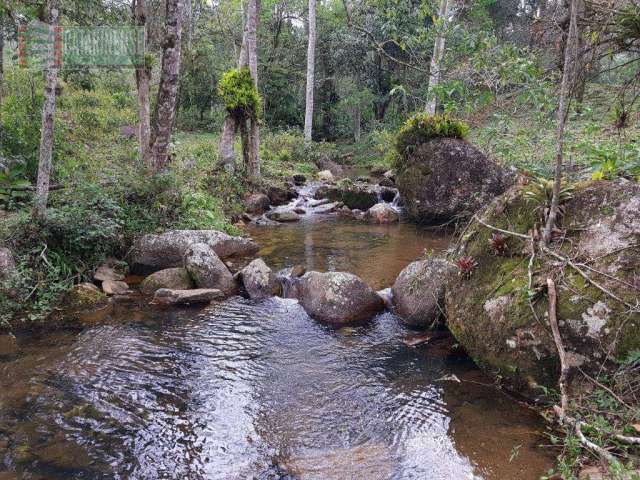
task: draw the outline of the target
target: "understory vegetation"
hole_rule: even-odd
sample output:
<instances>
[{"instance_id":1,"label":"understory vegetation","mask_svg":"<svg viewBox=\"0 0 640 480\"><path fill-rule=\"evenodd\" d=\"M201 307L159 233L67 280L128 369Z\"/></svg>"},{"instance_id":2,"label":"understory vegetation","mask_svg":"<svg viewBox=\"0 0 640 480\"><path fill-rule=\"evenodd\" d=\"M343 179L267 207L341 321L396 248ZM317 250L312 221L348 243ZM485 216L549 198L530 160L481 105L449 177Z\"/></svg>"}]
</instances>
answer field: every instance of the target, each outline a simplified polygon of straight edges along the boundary
<instances>
[{"instance_id":1,"label":"understory vegetation","mask_svg":"<svg viewBox=\"0 0 640 480\"><path fill-rule=\"evenodd\" d=\"M45 6L56 2L1 2L0 31L8 40L0 54L0 245L11 250L16 262L16 273L5 278L0 271L0 332L42 327L64 293L78 283L90 281L96 268L108 258L124 259L137 236L169 229L212 229L240 235L246 196L286 185L295 174L311 179L334 164L352 178L401 169L404 153L433 138L446 137L466 140L501 165L528 178L532 189L531 216L557 209L576 183L594 180L640 181L640 140L639 7L637 1L615 2L616 8L593 2L593 22L584 13L580 21L580 44L586 58L576 62L574 82L567 87L572 7L577 3L493 0L457 4L379 0L321 2L318 6L316 55L306 73L308 9L304 2L268 2L260 7L260 2L187 2L194 8L185 21L178 75L163 75L171 59L164 24L175 1L148 4L147 38L151 123L168 125L167 162L152 163L140 151L140 69L108 68L60 69L53 99L57 109L52 130L51 182L44 212L34 213L44 134L47 74L19 66L18 43L19 27L45 17ZM619 369L586 382L585 391L572 399L570 415L581 424L554 428L549 438L558 451L559 464L548 478L576 478L583 465L604 464L602 452L616 456L607 466L609 477L624 480L638 477L638 444L628 440L640 436L640 352L617 360ZM84 10L69 0L60 0L62 20L73 26L131 24L131 7L141 3L91 1ZM233 152L243 152L244 161L223 162L224 126L231 115L236 123L230 133ZM173 78L176 95L170 115L164 117L162 87ZM315 93L311 118L312 140L304 137L306 93ZM465 258L459 269L474 270L474 258ZM152 147L163 129L155 127L150 139ZM439 60L435 46L447 39ZM251 143L255 148L251 162L247 161ZM547 391L550 402L561 392ZM579 435L586 435L593 443L587 445Z\"/></svg>"}]
</instances>

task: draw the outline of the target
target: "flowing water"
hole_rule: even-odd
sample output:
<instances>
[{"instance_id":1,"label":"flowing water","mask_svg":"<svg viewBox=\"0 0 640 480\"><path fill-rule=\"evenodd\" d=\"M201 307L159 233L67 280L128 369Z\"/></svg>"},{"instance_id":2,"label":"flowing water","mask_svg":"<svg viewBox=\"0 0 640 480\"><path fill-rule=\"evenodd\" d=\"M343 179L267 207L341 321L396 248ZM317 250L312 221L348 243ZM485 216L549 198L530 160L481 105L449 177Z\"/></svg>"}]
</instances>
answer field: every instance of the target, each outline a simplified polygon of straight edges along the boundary
<instances>
[{"instance_id":1,"label":"flowing water","mask_svg":"<svg viewBox=\"0 0 640 480\"><path fill-rule=\"evenodd\" d=\"M117 308L111 321L76 334L65 332L20 340L20 353L0 362L0 479L340 479L537 479L552 465L550 453L540 448L542 423L536 414L495 389L466 357L446 355L446 350L430 344L410 348L403 342L419 334L402 326L394 314L380 314L367 326L336 329L314 322L295 301L276 298L258 302L238 297L200 309L165 310L130 306ZM296 224L254 229L250 233L263 247L261 254L274 268L300 264L319 270L345 270L358 274L376 288L388 287L401 269L426 249L441 250L448 244L446 236L404 224L379 227L311 216Z\"/></svg>"}]
</instances>

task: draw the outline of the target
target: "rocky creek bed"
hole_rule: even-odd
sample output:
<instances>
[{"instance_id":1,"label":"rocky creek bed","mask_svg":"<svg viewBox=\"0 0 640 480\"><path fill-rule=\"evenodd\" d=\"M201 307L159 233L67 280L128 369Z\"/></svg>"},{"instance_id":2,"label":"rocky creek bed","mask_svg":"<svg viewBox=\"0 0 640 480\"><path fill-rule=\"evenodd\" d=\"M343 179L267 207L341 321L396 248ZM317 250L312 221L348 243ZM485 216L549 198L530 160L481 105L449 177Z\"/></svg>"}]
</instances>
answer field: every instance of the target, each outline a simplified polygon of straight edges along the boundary
<instances>
[{"instance_id":1,"label":"rocky creek bed","mask_svg":"<svg viewBox=\"0 0 640 480\"><path fill-rule=\"evenodd\" d=\"M539 448L544 426L538 415L495 388L444 332L426 335L404 325L397 316L381 307L368 324L341 327L313 320L298 300L275 297L249 300L235 295L204 307L179 308L151 305L138 294L112 302L111 308L79 333L65 331L39 336L19 337L13 349L0 360L0 478L44 479L157 478L223 479L244 478L275 479L476 479L536 479L553 464L553 452ZM323 212L309 191L294 208L304 209L295 222L264 226L255 221L247 230L261 248L258 254L273 271L297 265L308 271L351 271L376 290L391 286L402 269L429 249L440 253L450 244L447 233L423 229L403 222L381 225L339 215L339 211ZM173 280L191 288L190 278L176 271Z\"/></svg>"}]
</instances>

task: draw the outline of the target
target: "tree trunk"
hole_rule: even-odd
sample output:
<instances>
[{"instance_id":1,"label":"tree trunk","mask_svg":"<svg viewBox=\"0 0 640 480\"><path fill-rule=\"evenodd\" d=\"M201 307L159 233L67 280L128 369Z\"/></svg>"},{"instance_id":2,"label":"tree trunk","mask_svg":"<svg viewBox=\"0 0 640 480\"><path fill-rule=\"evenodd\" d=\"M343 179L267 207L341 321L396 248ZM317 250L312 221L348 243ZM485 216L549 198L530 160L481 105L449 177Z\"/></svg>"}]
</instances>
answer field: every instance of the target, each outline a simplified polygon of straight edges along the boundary
<instances>
[{"instance_id":1,"label":"tree trunk","mask_svg":"<svg viewBox=\"0 0 640 480\"><path fill-rule=\"evenodd\" d=\"M248 7L247 24L248 22L246 49L247 49L248 65L255 87L258 88L258 75L257 66L258 62L257 55L257 34L260 6L260 0L250 0ZM249 149L248 156L247 172L249 179L256 180L260 178L259 135L259 129L258 116L260 112L255 112L256 116L248 120Z\"/></svg>"},{"instance_id":2,"label":"tree trunk","mask_svg":"<svg viewBox=\"0 0 640 480\"><path fill-rule=\"evenodd\" d=\"M445 42L445 37L448 19L448 0L441 0L438 15L439 24L430 65L428 92L428 102L425 109L427 114L434 115L436 111L437 101L434 91L439 84L441 75L441 65L444 54Z\"/></svg>"},{"instance_id":3,"label":"tree trunk","mask_svg":"<svg viewBox=\"0 0 640 480\"><path fill-rule=\"evenodd\" d=\"M44 99L42 108L41 129L41 133L36 193L34 215L38 218L44 218L47 206L52 165L54 122L56 106L56 91L58 71L58 65L55 58L49 58L50 64L46 67L45 74ZM57 27L59 14L57 0L48 0L47 5L47 14L49 23L51 27L51 31L50 35L55 35L55 28Z\"/></svg>"},{"instance_id":4,"label":"tree trunk","mask_svg":"<svg viewBox=\"0 0 640 480\"><path fill-rule=\"evenodd\" d=\"M308 41L307 64L306 89L305 117L304 130L304 135L305 141L311 141L312 137L313 115L314 106L315 60L316 32L316 0L309 0L308 13Z\"/></svg>"},{"instance_id":5,"label":"tree trunk","mask_svg":"<svg viewBox=\"0 0 640 480\"><path fill-rule=\"evenodd\" d=\"M570 98L575 77L574 72L576 65L577 33L577 12L578 8L577 3L580 0L570 0L570 22L569 31L567 37L567 44L564 50L564 64L557 115L556 146L556 151L554 175L554 181L552 201L543 234L543 240L545 244L549 244L552 237L552 232L556 224L558 214L562 175L564 142L564 133L566 121L568 114Z\"/></svg>"},{"instance_id":6,"label":"tree trunk","mask_svg":"<svg viewBox=\"0 0 640 480\"><path fill-rule=\"evenodd\" d=\"M358 105L354 110L354 138L355 142L359 142L361 137L361 109Z\"/></svg>"},{"instance_id":7,"label":"tree trunk","mask_svg":"<svg viewBox=\"0 0 640 480\"><path fill-rule=\"evenodd\" d=\"M157 113L155 121L153 140L151 147L151 154L156 172L164 169L168 162L168 148L175 118L177 95L179 84L180 63L181 59L182 11L182 0L166 0L166 31L163 43L163 50L161 76L157 102Z\"/></svg>"},{"instance_id":8,"label":"tree trunk","mask_svg":"<svg viewBox=\"0 0 640 480\"><path fill-rule=\"evenodd\" d=\"M237 127L235 119L231 115L227 115L224 122L219 144L219 164L228 172L233 173L235 170L235 157L234 144Z\"/></svg>"},{"instance_id":9,"label":"tree trunk","mask_svg":"<svg viewBox=\"0 0 640 480\"><path fill-rule=\"evenodd\" d=\"M3 62L4 54L4 9L0 7L0 105L2 105L4 89L4 60ZM0 129L2 128L0 124Z\"/></svg>"},{"instance_id":10,"label":"tree trunk","mask_svg":"<svg viewBox=\"0 0 640 480\"><path fill-rule=\"evenodd\" d=\"M144 164L151 167L150 144L150 102L149 98L151 74L151 69L145 65L141 67L136 68L136 80L138 99L139 129L138 128L139 155ZM146 29L146 9L145 0L134 0L134 7L133 9L135 25Z\"/></svg>"}]
</instances>

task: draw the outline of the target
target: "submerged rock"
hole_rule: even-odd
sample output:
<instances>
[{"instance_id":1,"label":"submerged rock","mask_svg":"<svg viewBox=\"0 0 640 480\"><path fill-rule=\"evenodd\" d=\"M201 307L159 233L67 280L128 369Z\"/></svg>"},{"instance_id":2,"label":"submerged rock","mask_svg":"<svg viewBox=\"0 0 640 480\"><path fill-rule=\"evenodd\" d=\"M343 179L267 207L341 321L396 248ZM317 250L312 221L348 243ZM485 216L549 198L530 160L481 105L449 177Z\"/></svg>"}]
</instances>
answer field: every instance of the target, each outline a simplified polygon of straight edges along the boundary
<instances>
[{"instance_id":1,"label":"submerged rock","mask_svg":"<svg viewBox=\"0 0 640 480\"><path fill-rule=\"evenodd\" d=\"M131 259L131 268L134 273L145 274L168 268L178 267L182 266L184 254L189 246L196 243L205 243L222 259L233 256L246 256L255 254L259 249L258 245L251 239L229 235L225 233L213 230L172 230L159 235L146 235L137 240L134 244Z\"/></svg>"},{"instance_id":2,"label":"submerged rock","mask_svg":"<svg viewBox=\"0 0 640 480\"><path fill-rule=\"evenodd\" d=\"M399 274L392 288L393 303L396 311L405 324L413 326L430 326L435 324L439 319L443 319L445 286L450 277L455 271L455 267L446 260L432 257L424 260L411 263Z\"/></svg>"},{"instance_id":3,"label":"submerged rock","mask_svg":"<svg viewBox=\"0 0 640 480\"><path fill-rule=\"evenodd\" d=\"M507 237L509 255L495 255L489 243L494 232L474 221L466 231L456 255L472 257L477 265L469 276L457 276L447 287L446 304L449 327L459 343L488 371L499 374L521 392L536 394L535 385L557 387L559 364L556 347L550 332L546 287L546 277L556 278L558 300L557 313L561 336L571 364L594 376L613 359L625 358L629 352L640 349L640 311L633 311L585 280L575 269L565 266L561 276L557 274L562 264L549 256L545 259L538 256L533 266L532 285L529 289L528 268L530 259L528 241L513 237ZM566 237L561 246L551 246L561 255L577 258L590 267L582 269L597 283L628 304L635 305L639 297L637 269L640 264L640 184L624 181L613 182L600 181L577 186L571 199L565 203L562 224ZM538 213L523 195L528 187L515 187L489 205L481 216L484 223L525 234L539 222ZM530 291L536 316L532 312L529 302Z\"/></svg>"},{"instance_id":4,"label":"submerged rock","mask_svg":"<svg viewBox=\"0 0 640 480\"><path fill-rule=\"evenodd\" d=\"M184 266L193 280L196 286L200 289L218 289L228 296L236 294L238 289L232 274L224 263L209 245L202 243L195 243L187 248L184 257Z\"/></svg>"},{"instance_id":5,"label":"submerged rock","mask_svg":"<svg viewBox=\"0 0 640 480\"><path fill-rule=\"evenodd\" d=\"M277 281L274 273L266 264L262 259L255 259L244 268L240 273L241 278L246 291L250 298L255 299L261 299L271 297L280 293L280 287Z\"/></svg>"},{"instance_id":6,"label":"submerged rock","mask_svg":"<svg viewBox=\"0 0 640 480\"><path fill-rule=\"evenodd\" d=\"M398 169L396 181L409 218L419 223L432 224L444 223L455 218L469 217L496 196L504 192L511 182L510 178L502 168L470 144L462 140L447 138L436 138L417 146L414 151L403 158Z\"/></svg>"},{"instance_id":7,"label":"submerged rock","mask_svg":"<svg viewBox=\"0 0 640 480\"><path fill-rule=\"evenodd\" d=\"M399 214L394 208L389 205L385 203L380 203L375 205L368 210L366 214L366 218L369 223L378 224L386 224L395 223L399 221Z\"/></svg>"},{"instance_id":8,"label":"submerged rock","mask_svg":"<svg viewBox=\"0 0 640 480\"><path fill-rule=\"evenodd\" d=\"M265 216L269 219L273 221L282 223L295 222L300 220L300 216L292 211L274 211L269 213Z\"/></svg>"},{"instance_id":9,"label":"submerged rock","mask_svg":"<svg viewBox=\"0 0 640 480\"><path fill-rule=\"evenodd\" d=\"M159 289L154 293L153 303L163 305L182 305L201 304L224 299L225 295L223 292L217 289L201 289L183 290Z\"/></svg>"},{"instance_id":10,"label":"submerged rock","mask_svg":"<svg viewBox=\"0 0 640 480\"><path fill-rule=\"evenodd\" d=\"M181 268L175 268L165 269L154 273L143 280L140 287L143 292L147 294L151 294L161 288L180 290L188 290L194 288L194 283L188 271L184 268L180 267Z\"/></svg>"},{"instance_id":11,"label":"submerged rock","mask_svg":"<svg viewBox=\"0 0 640 480\"><path fill-rule=\"evenodd\" d=\"M313 271L305 274L296 282L295 294L302 306L311 317L317 320L334 324L344 324L365 321L384 309L384 303L378 294L355 275L344 272L330 272L322 273Z\"/></svg>"},{"instance_id":12,"label":"submerged rock","mask_svg":"<svg viewBox=\"0 0 640 480\"><path fill-rule=\"evenodd\" d=\"M386 201L391 201L395 196L396 190L360 182L355 182L348 180L344 180L335 185L329 185L323 186L317 189L314 196L317 199L327 198L333 202L341 202L351 209L367 210L378 203L381 198Z\"/></svg>"}]
</instances>

